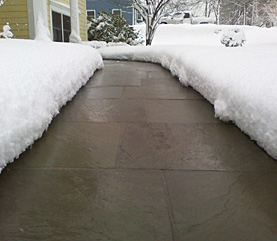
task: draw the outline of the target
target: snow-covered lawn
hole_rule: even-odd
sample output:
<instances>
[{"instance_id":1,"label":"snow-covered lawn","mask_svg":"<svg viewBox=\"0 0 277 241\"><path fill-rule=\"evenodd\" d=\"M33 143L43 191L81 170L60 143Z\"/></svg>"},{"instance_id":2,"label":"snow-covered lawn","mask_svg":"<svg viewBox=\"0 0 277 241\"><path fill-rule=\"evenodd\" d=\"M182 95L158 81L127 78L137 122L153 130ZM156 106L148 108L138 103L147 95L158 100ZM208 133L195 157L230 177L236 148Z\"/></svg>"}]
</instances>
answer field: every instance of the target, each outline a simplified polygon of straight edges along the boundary
<instances>
[{"instance_id":1,"label":"snow-covered lawn","mask_svg":"<svg viewBox=\"0 0 277 241\"><path fill-rule=\"evenodd\" d=\"M158 31L151 47L115 47L103 48L99 50L104 59L133 60L145 61L159 63L166 68L170 70L172 74L178 76L181 83L187 86L191 86L198 91L208 100L214 105L216 116L223 120L231 120L262 147L273 157L277 159L277 39L277 28L265 29L254 27L248 27L244 26L239 28L244 30L247 41L243 47L231 48L227 48L220 43L222 31L233 27L231 26L201 25L161 25L158 29ZM136 28L144 29L144 25L140 25Z\"/></svg>"},{"instance_id":2,"label":"snow-covered lawn","mask_svg":"<svg viewBox=\"0 0 277 241\"><path fill-rule=\"evenodd\" d=\"M40 138L49 125L53 117L58 114L61 107L74 96L80 87L84 85L93 74L95 70L103 67L103 61L97 50L87 46L76 44L68 44L26 40L7 40L1 39L0 44L1 54L0 75L0 173L7 163L12 161L38 138Z\"/></svg>"}]
</instances>

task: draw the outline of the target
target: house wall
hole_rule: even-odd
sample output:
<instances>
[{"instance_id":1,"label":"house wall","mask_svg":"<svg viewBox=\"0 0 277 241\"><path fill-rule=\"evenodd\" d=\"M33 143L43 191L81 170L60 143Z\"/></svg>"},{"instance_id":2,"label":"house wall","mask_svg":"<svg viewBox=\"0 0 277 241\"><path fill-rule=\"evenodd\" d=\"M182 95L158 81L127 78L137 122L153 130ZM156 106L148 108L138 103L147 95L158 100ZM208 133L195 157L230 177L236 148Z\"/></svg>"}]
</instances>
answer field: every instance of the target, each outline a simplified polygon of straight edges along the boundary
<instances>
[{"instance_id":1,"label":"house wall","mask_svg":"<svg viewBox=\"0 0 277 241\"><path fill-rule=\"evenodd\" d=\"M0 32L2 32L2 28L8 21L9 23L11 28L14 35L14 38L23 39L28 39L29 37L29 32L28 15L27 0L7 0L5 4L0 8Z\"/></svg>"},{"instance_id":2,"label":"house wall","mask_svg":"<svg viewBox=\"0 0 277 241\"><path fill-rule=\"evenodd\" d=\"M107 14L111 14L113 9L121 9L123 15L131 26L132 25L134 24L133 8L131 7L132 5L132 1L130 0L86 0L87 6L87 10L95 10L96 12L96 16L97 18L102 11L109 13ZM118 1L118 5L117 3Z\"/></svg>"},{"instance_id":3,"label":"house wall","mask_svg":"<svg viewBox=\"0 0 277 241\"><path fill-rule=\"evenodd\" d=\"M7 0L4 5L0 9L0 32L2 32L2 26L9 22L11 28L15 38L22 39L27 39L34 37L34 20L29 18L31 16L30 11L33 11L33 9L28 9L28 1L29 1L29 8L31 4L29 0ZM79 11L81 12L80 17L80 35L83 41L87 41L86 12L86 0L79 0ZM51 32L52 32L52 24L50 6L50 0L47 0L47 5L48 25ZM58 2L70 6L70 0L56 0L53 2ZM28 16L28 10L29 10L29 17ZM29 24L29 20L30 20L30 27ZM29 31L29 27L31 28ZM36 0L34 1L40 1Z\"/></svg>"},{"instance_id":4,"label":"house wall","mask_svg":"<svg viewBox=\"0 0 277 241\"><path fill-rule=\"evenodd\" d=\"M79 6L79 11L81 12L80 17L80 35L83 41L87 41L87 24L86 7L86 0L79 0L78 4ZM48 24L51 32L52 34L52 24L51 13L50 4L50 0L47 1L48 9ZM58 2L70 6L70 0L55 0L55 2Z\"/></svg>"}]
</instances>

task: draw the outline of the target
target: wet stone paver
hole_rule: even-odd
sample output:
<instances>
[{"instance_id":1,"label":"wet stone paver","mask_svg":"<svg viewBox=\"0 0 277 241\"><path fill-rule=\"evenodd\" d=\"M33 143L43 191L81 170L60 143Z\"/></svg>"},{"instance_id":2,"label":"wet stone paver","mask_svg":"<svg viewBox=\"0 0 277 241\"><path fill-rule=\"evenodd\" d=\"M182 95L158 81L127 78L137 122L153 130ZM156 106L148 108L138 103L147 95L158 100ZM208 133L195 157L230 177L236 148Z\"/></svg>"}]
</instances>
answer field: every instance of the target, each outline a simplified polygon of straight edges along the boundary
<instances>
[{"instance_id":1,"label":"wet stone paver","mask_svg":"<svg viewBox=\"0 0 277 241\"><path fill-rule=\"evenodd\" d=\"M105 69L96 72L87 85L80 90L72 101L62 108L61 113L56 117L43 137L4 170L0 177L0 241L72 241L110 240L117 241L277 241L277 163L236 127L230 123L225 123L215 118L212 105L191 88L184 87L169 72L158 65L146 63L113 61L105 61Z\"/></svg>"}]
</instances>

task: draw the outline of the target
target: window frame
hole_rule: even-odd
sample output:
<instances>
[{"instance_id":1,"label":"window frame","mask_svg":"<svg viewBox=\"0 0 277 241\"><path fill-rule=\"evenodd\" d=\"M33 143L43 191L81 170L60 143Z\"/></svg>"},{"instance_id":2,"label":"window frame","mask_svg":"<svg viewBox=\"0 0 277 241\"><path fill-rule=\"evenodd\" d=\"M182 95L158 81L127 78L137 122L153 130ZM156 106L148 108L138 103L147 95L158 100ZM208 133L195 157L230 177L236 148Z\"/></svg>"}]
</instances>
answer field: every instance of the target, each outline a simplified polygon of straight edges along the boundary
<instances>
[{"instance_id":1,"label":"window frame","mask_svg":"<svg viewBox=\"0 0 277 241\"><path fill-rule=\"evenodd\" d=\"M50 15L50 26L52 39L54 39L53 26L53 20L52 13L53 11L62 15L66 15L67 16L71 19L70 12L70 6L66 4L62 3L52 0L50 0L50 9L49 7ZM80 33L81 29L80 30L80 25L79 23L78 29L78 33ZM78 11L80 18L81 13L82 12ZM63 23L62 21L62 25L63 27ZM64 35L63 38L64 40Z\"/></svg>"},{"instance_id":2,"label":"window frame","mask_svg":"<svg viewBox=\"0 0 277 241\"><path fill-rule=\"evenodd\" d=\"M112 9L112 15L118 16L122 17L122 9ZM119 11L120 13L120 15L118 15L114 14L115 11Z\"/></svg>"},{"instance_id":3,"label":"window frame","mask_svg":"<svg viewBox=\"0 0 277 241\"><path fill-rule=\"evenodd\" d=\"M61 42L65 42L65 35L65 30L64 25L65 27L64 21L65 17L69 18L70 22L71 21L71 17L65 14L57 12L52 10L51 12L52 18L51 24L52 26L52 33L53 41L55 41L54 38L54 33L53 18L53 13L58 14L60 15L61 31ZM69 38L68 41L66 41L67 42L69 42ZM66 29L67 31L69 30L67 29Z\"/></svg>"},{"instance_id":4,"label":"window frame","mask_svg":"<svg viewBox=\"0 0 277 241\"><path fill-rule=\"evenodd\" d=\"M92 9L93 10L88 10L86 11L87 15L88 18L88 16L90 17L92 16L87 13L89 12L93 12L94 13L94 17L92 18L96 19L96 10Z\"/></svg>"}]
</instances>

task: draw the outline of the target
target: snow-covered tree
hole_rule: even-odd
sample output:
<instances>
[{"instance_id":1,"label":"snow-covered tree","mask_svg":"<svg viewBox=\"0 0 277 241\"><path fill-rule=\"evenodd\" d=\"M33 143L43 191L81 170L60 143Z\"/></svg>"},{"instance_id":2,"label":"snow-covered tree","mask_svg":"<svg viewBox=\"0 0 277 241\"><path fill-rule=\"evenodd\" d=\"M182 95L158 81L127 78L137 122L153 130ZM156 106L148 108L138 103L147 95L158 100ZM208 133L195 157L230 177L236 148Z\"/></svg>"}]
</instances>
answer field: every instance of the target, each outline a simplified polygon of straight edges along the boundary
<instances>
[{"instance_id":1,"label":"snow-covered tree","mask_svg":"<svg viewBox=\"0 0 277 241\"><path fill-rule=\"evenodd\" d=\"M190 11L192 11L195 16L202 16L209 17L213 16L216 18L216 22L219 22L220 10L221 2L225 0L175 0L171 0L168 5L167 10L169 12Z\"/></svg>"},{"instance_id":2,"label":"snow-covered tree","mask_svg":"<svg viewBox=\"0 0 277 241\"><path fill-rule=\"evenodd\" d=\"M264 25L268 27L277 26L277 0L268 0L267 2L263 4L263 8L262 9L263 13L263 17L262 21L263 25Z\"/></svg>"},{"instance_id":3,"label":"snow-covered tree","mask_svg":"<svg viewBox=\"0 0 277 241\"><path fill-rule=\"evenodd\" d=\"M112 18L112 23L115 28L115 32L113 40L115 42L125 42L128 44L132 44L133 41L138 38L138 36L135 32L133 28L134 27L130 27L127 21L124 17L113 15Z\"/></svg>"},{"instance_id":4,"label":"snow-covered tree","mask_svg":"<svg viewBox=\"0 0 277 241\"><path fill-rule=\"evenodd\" d=\"M221 22L225 24L244 25L254 25L259 26L263 25L264 19L266 18L266 14L264 10L264 6L268 6L269 3L277 0L239 0L241 1L233 0L222 0L221 5L221 7L220 12L221 10L220 18Z\"/></svg>"},{"instance_id":5,"label":"snow-covered tree","mask_svg":"<svg viewBox=\"0 0 277 241\"><path fill-rule=\"evenodd\" d=\"M192 1L188 0L171 0L168 4L166 8L167 10L167 12L172 12L187 11L196 10L197 13L198 11L199 4L203 1L201 0L196 0Z\"/></svg>"},{"instance_id":6,"label":"snow-covered tree","mask_svg":"<svg viewBox=\"0 0 277 241\"><path fill-rule=\"evenodd\" d=\"M220 24L220 10L222 1L225 1L223 0L212 0L212 6L213 12L215 16L217 24Z\"/></svg>"},{"instance_id":7,"label":"snow-covered tree","mask_svg":"<svg viewBox=\"0 0 277 241\"><path fill-rule=\"evenodd\" d=\"M165 11L165 7L168 5L171 0L133 0L133 5L134 7L142 17L144 20L146 24L146 45L151 45L155 33L160 23L160 19L163 15Z\"/></svg>"},{"instance_id":8,"label":"snow-covered tree","mask_svg":"<svg viewBox=\"0 0 277 241\"><path fill-rule=\"evenodd\" d=\"M129 26L129 25L125 18L124 17L116 16L115 15L111 16L104 12L103 11L97 19L91 18L88 19L88 37L89 41L96 40L96 41L115 42L125 42L129 44L131 44L138 37L133 28Z\"/></svg>"},{"instance_id":9,"label":"snow-covered tree","mask_svg":"<svg viewBox=\"0 0 277 241\"><path fill-rule=\"evenodd\" d=\"M108 13L102 12L98 18L97 19L89 18L88 39L90 41L94 40L99 41L101 41L112 42L115 30L114 26L112 24L112 17L107 14Z\"/></svg>"}]
</instances>

